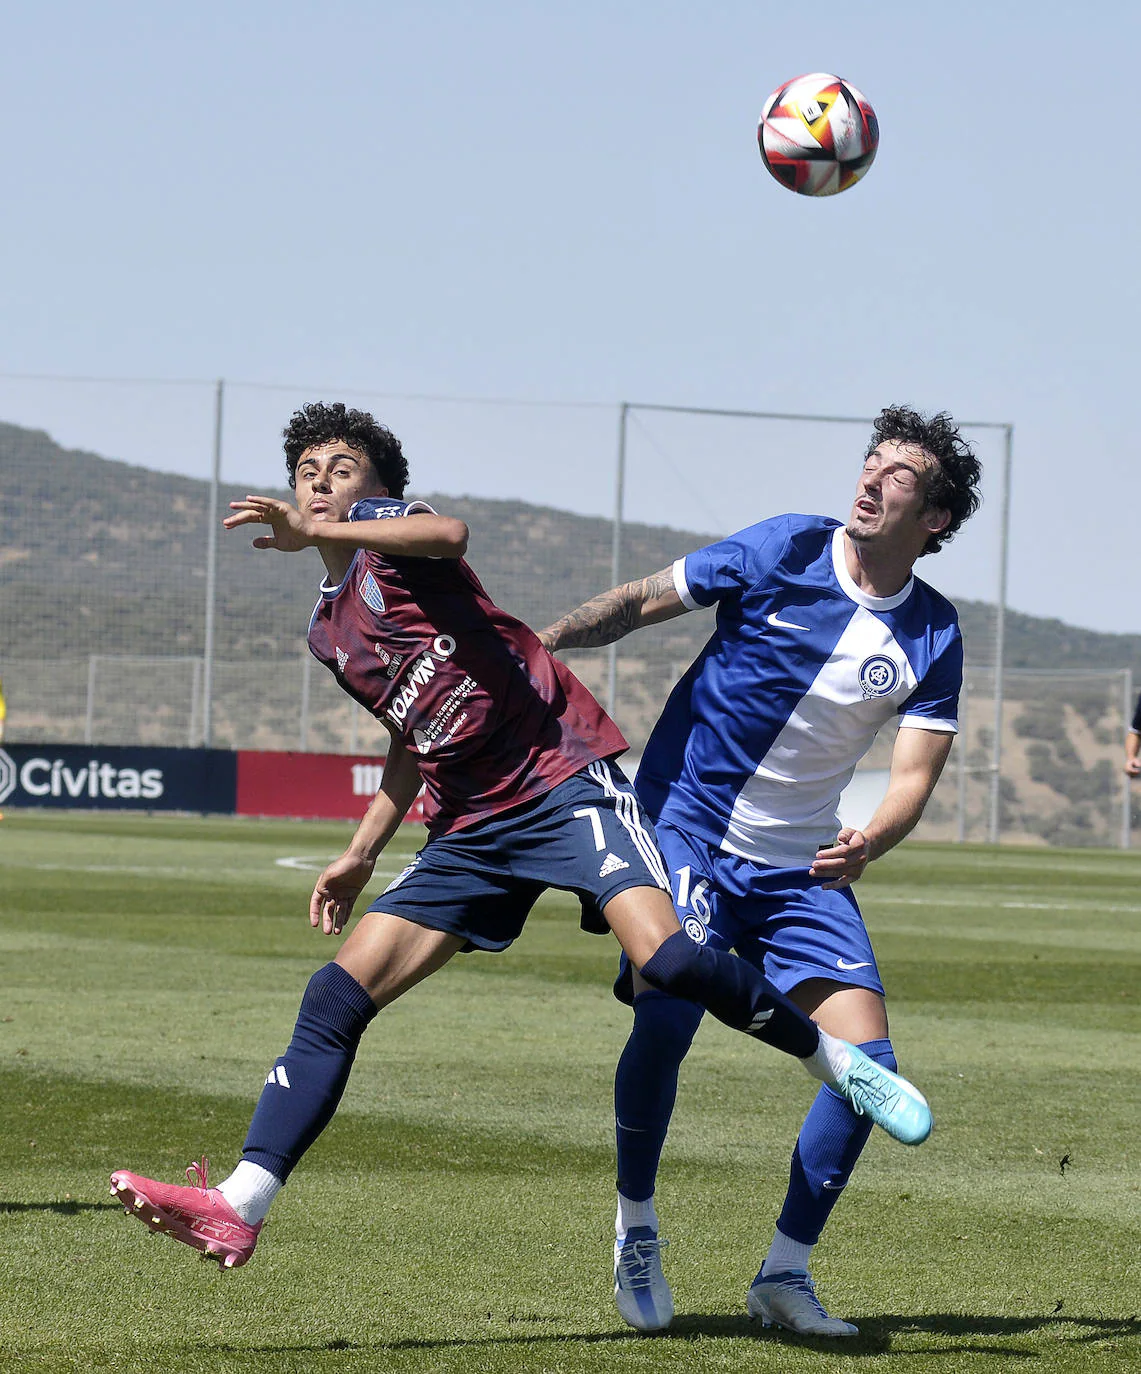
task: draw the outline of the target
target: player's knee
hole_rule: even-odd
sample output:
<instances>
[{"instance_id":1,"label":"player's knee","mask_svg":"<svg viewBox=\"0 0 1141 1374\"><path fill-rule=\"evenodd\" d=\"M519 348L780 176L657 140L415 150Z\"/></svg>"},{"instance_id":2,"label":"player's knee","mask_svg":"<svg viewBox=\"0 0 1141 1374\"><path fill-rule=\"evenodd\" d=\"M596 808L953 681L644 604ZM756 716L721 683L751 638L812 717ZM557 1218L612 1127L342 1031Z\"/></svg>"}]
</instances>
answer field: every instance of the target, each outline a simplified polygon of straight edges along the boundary
<instances>
[{"instance_id":1,"label":"player's knee","mask_svg":"<svg viewBox=\"0 0 1141 1374\"><path fill-rule=\"evenodd\" d=\"M364 1030L377 1013L377 1008L363 987L336 962L330 962L313 974L304 992L299 1013L299 1024L306 1021L322 1024L341 1034L359 1039Z\"/></svg>"},{"instance_id":2,"label":"player's knee","mask_svg":"<svg viewBox=\"0 0 1141 1374\"><path fill-rule=\"evenodd\" d=\"M664 941L640 969L642 977L652 988L671 996L691 1000L699 1000L696 996L702 981L699 974L701 949L680 930Z\"/></svg>"}]
</instances>

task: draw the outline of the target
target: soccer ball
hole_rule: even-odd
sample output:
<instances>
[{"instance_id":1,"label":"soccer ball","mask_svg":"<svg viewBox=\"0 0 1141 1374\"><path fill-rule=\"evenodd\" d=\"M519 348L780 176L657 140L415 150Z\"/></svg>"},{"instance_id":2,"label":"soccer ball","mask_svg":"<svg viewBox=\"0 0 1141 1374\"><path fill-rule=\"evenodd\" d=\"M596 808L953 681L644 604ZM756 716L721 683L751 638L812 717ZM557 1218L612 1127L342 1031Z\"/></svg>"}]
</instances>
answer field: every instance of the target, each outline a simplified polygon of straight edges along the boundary
<instances>
[{"instance_id":1,"label":"soccer ball","mask_svg":"<svg viewBox=\"0 0 1141 1374\"><path fill-rule=\"evenodd\" d=\"M846 190L864 176L875 157L879 140L878 119L864 95L848 82L823 72L801 76L780 86L765 102L758 128L759 150L768 170L783 185L801 195L828 196Z\"/></svg>"}]
</instances>

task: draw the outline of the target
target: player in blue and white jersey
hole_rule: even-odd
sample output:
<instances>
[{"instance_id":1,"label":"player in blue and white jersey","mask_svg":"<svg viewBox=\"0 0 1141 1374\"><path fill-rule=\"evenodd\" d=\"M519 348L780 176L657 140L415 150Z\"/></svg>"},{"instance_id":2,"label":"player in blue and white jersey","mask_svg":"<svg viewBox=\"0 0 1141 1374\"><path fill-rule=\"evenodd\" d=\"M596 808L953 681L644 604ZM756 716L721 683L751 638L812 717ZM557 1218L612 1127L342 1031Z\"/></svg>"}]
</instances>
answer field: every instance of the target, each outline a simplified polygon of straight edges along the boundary
<instances>
[{"instance_id":1,"label":"player in blue and white jersey","mask_svg":"<svg viewBox=\"0 0 1141 1374\"><path fill-rule=\"evenodd\" d=\"M600 595L541 633L551 651L608 644L637 628L716 604L716 632L673 691L650 739L635 781L673 878L675 907L689 938L706 947L736 950L831 1034L850 1040L888 1069L896 1066L876 959L850 884L915 826L944 766L955 733L963 648L954 607L911 571L919 556L936 552L977 508L980 466L949 417L893 407L878 417L847 524L818 516L786 515L764 521L685 557L660 573ZM654 1185L677 1089L678 1070L703 1015L700 1006L655 991L624 960L615 992L634 1005L634 1027L617 1068L618 1205L614 1293L628 1324L647 1331L668 1326L674 1305L661 1268ZM813 1292L809 1257L870 1133L869 1122L824 1087L807 1115L793 1154L790 1183L772 1246L748 1294L750 1314L802 1333L851 1336L858 1328L828 1316ZM838 797L881 727L898 721L888 792L863 832L838 826Z\"/></svg>"}]
</instances>

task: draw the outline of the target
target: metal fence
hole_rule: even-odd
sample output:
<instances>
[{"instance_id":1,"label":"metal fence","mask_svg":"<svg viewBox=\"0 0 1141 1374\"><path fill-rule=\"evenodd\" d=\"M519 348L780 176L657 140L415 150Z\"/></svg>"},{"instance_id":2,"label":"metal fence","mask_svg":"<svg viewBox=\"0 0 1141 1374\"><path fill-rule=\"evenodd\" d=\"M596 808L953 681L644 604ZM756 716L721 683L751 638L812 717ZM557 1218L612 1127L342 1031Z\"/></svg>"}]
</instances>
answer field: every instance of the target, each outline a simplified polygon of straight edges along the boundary
<instances>
[{"instance_id":1,"label":"metal fence","mask_svg":"<svg viewBox=\"0 0 1141 1374\"><path fill-rule=\"evenodd\" d=\"M308 656L302 640L321 570L316 554L288 557L251 551L247 537L220 534L219 519L232 496L283 486L280 429L294 408L313 398L339 399L371 409L401 436L412 467L412 490L473 525L470 560L499 604L538 628L611 583L655 571L699 544L771 514L794 509L844 516L853 490L871 420L651 405L542 404L378 395L327 388L1 378L0 476L39 510L52 503L20 474L49 472L66 521L51 550L21 545L24 527L0 509L4 551L0 673L8 695L10 740L382 751L386 735ZM948 548L916 570L955 600L972 605L965 732L923 823L923 833L947 839L1120 843L1127 839L1127 797L1116 764L1129 716L1121 674L1035 676L1003 670L1012 431L1004 424L964 425L984 462L984 507ZM637 752L674 682L710 632L706 616L692 615L621 641L610 653L573 655L570 665L614 713ZM862 767L882 770L888 743L881 742Z\"/></svg>"},{"instance_id":2,"label":"metal fence","mask_svg":"<svg viewBox=\"0 0 1141 1374\"><path fill-rule=\"evenodd\" d=\"M951 841L989 841L993 835L992 798L998 794L997 830L1002 843L1130 848L1132 827L1140 817L1124 769L1124 742L1134 710L1132 671L1006 670L999 774L994 774L994 669L968 668L960 708L960 733L943 776L927 808L918 835L923 838Z\"/></svg>"},{"instance_id":3,"label":"metal fence","mask_svg":"<svg viewBox=\"0 0 1141 1374\"><path fill-rule=\"evenodd\" d=\"M1007 671L998 833L1009 844L1129 846L1134 804L1122 766L1123 744L1133 711L1132 672L1039 672ZM201 741L203 658L93 654L57 660L0 659L0 673L28 703L18 710L10 737L26 743L87 743L91 745L193 745ZM214 664L214 743L233 749L295 749L329 753L384 754L389 733L337 687L333 678L303 649L291 658ZM968 669L960 712L960 734L916 837L961 842L990 840L994 771L994 669ZM687 658L627 658L619 661L619 717L636 757L671 685L686 668ZM886 730L860 766L872 791L885 783L894 735ZM603 692L610 670L605 653L576 655L572 667L594 691Z\"/></svg>"},{"instance_id":4,"label":"metal fence","mask_svg":"<svg viewBox=\"0 0 1141 1374\"><path fill-rule=\"evenodd\" d=\"M1004 843L1129 847L1135 807L1122 767L1123 741L1133 713L1132 672L1055 672L1007 670L998 827ZM34 660L0 659L0 677L16 685L19 702L8 737L28 743L195 745L201 740L203 658L91 655L84 659ZM215 744L221 747L383 755L389 738L382 725L341 691L332 676L303 649L290 658L215 663ZM993 787L993 669L968 669L960 713L960 734L916 835L920 838L953 842L989 841ZM669 688L688 664L687 656L620 658L617 715L637 756ZM886 783L893 734L885 730L860 767L872 795ZM594 691L603 693L610 673L606 654L575 655L572 667Z\"/></svg>"}]
</instances>

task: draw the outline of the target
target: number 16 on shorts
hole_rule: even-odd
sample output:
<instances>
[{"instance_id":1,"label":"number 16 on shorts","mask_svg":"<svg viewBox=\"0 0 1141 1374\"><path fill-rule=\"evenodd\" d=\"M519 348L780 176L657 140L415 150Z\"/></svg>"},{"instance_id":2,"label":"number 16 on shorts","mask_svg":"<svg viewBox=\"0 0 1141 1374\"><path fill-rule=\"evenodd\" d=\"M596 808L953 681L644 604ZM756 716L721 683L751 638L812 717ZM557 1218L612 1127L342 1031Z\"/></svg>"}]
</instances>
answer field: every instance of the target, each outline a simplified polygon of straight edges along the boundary
<instances>
[{"instance_id":1,"label":"number 16 on shorts","mask_svg":"<svg viewBox=\"0 0 1141 1374\"><path fill-rule=\"evenodd\" d=\"M691 865L685 865L674 871L677 882L674 897L675 905L679 918L686 933L695 943L704 944L708 938L708 925L712 912L706 895L709 885L709 880L701 876L695 879Z\"/></svg>"}]
</instances>

